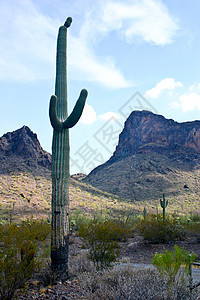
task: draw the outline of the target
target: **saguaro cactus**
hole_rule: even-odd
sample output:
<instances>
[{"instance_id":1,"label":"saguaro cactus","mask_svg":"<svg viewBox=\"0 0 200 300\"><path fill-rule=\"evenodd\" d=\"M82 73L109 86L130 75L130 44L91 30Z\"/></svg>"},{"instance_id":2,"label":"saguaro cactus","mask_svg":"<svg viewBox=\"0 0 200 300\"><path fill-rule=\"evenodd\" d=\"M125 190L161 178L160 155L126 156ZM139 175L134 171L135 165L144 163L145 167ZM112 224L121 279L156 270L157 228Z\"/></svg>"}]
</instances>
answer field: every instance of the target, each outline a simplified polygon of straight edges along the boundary
<instances>
[{"instance_id":1,"label":"saguaro cactus","mask_svg":"<svg viewBox=\"0 0 200 300\"><path fill-rule=\"evenodd\" d=\"M160 199L160 204L163 209L163 221L165 221L165 208L166 208L168 204L168 200L165 200L165 196L163 193L163 199L164 200Z\"/></svg>"},{"instance_id":2,"label":"saguaro cactus","mask_svg":"<svg viewBox=\"0 0 200 300\"><path fill-rule=\"evenodd\" d=\"M146 207L144 207L143 211L143 215L144 221L146 219L147 211Z\"/></svg>"},{"instance_id":3,"label":"saguaro cactus","mask_svg":"<svg viewBox=\"0 0 200 300\"><path fill-rule=\"evenodd\" d=\"M69 169L69 128L73 127L78 121L82 113L87 95L87 90L83 89L71 114L68 117L67 106L67 29L71 24L72 20L69 16L64 25L59 28L57 43L56 74L55 95L51 96L49 111L50 119L53 130L52 155L52 226L51 249L51 263L52 269L56 274L59 280L63 281L68 275L68 254L69 218L69 180L70 176Z\"/></svg>"}]
</instances>

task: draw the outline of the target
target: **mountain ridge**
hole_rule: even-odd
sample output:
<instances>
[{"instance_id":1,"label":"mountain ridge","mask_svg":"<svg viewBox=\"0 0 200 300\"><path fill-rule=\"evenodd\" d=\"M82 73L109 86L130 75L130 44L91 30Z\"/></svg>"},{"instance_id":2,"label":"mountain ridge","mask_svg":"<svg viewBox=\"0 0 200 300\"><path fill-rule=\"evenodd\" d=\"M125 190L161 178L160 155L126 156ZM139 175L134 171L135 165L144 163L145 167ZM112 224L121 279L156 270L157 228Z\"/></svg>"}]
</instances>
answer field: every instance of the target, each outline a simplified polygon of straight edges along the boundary
<instances>
[{"instance_id":1,"label":"mountain ridge","mask_svg":"<svg viewBox=\"0 0 200 300\"><path fill-rule=\"evenodd\" d=\"M95 187L108 192L116 194L120 197L135 200L158 198L163 192L175 196L178 190L183 196L186 192L183 186L188 186L195 189L195 177L199 182L200 160L200 121L192 121L179 123L171 119L166 119L163 115L158 115L148 111L133 111L124 123L124 127L119 137L119 142L114 153L108 161L92 170L83 181L90 184ZM189 179L191 176L194 177L192 184ZM194 197L199 197L197 192Z\"/></svg>"}]
</instances>

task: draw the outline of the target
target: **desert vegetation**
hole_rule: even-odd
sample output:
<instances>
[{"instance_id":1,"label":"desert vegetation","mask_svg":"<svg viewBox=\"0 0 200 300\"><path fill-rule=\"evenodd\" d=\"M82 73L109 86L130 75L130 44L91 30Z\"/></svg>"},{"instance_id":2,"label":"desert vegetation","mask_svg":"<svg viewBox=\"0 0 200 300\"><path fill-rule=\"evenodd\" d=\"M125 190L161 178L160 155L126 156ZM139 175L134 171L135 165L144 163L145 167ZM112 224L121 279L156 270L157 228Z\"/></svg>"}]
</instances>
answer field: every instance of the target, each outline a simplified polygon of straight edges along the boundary
<instances>
[{"instance_id":1,"label":"desert vegetation","mask_svg":"<svg viewBox=\"0 0 200 300\"><path fill-rule=\"evenodd\" d=\"M77 180L71 178L70 187L70 210L69 214L70 230L69 261L69 280L61 286L56 283L50 270L50 209L51 189L50 172L42 173L37 171L35 174L27 172L24 177L22 173L13 172L0 176L1 183L0 188L0 215L1 233L0 238L1 258L1 287L2 299L6 299L7 295L20 299L48 299L51 294L52 299L58 295L64 295L70 299L101 299L164 299L169 292L166 273L161 276L158 269L132 267L134 263L145 263L152 264L152 259L156 252L163 254L167 250L173 252L175 243L181 249L196 253L196 261L200 261L199 243L200 239L200 216L187 205L187 200L178 202L172 197L165 195L168 204L165 208L165 220L163 220L163 209L160 202L163 198L162 192L157 200L153 202L124 200L115 195L100 190ZM176 284L172 290L178 299L190 299L191 295L189 288L189 275L180 268L176 276ZM28 261L29 267L25 269L21 254L21 248L23 240L30 246L26 247L27 254L32 251L33 260ZM192 299L198 299L199 287L192 290ZM10 244L12 244L12 251L7 253ZM30 233L26 235L27 227ZM8 275L13 273L10 277L8 282ZM16 238L20 235L20 239Z\"/></svg>"},{"instance_id":2,"label":"desert vegetation","mask_svg":"<svg viewBox=\"0 0 200 300\"><path fill-rule=\"evenodd\" d=\"M147 213L144 218L143 211L138 215L117 214L113 216L103 215L97 211L90 215L86 216L75 210L70 216L69 273L69 282L59 286L50 270L50 225L48 221L31 219L21 223L8 222L0 227L0 263L1 299L37 299L48 299L49 295L57 290L68 299L170 299L198 299L199 288L190 289L189 265L195 260L200 261L200 253L194 253L184 248L187 243L174 247L174 244L184 243L188 238L199 241L200 215L175 216L166 214L164 222L162 214L154 215ZM132 265L138 261L129 256L133 250L135 257L140 256L140 248L136 249L131 244L139 236L141 240L140 244L144 248L148 256L148 248L152 245L165 245L163 249L171 248L171 250L160 251L156 254L157 247L151 257L149 257L148 263L154 264L155 268L142 266L138 268ZM66 285L70 283L70 287L73 282L73 290L70 295ZM139 246L135 242L135 247ZM191 252L192 256L188 257Z\"/></svg>"}]
</instances>

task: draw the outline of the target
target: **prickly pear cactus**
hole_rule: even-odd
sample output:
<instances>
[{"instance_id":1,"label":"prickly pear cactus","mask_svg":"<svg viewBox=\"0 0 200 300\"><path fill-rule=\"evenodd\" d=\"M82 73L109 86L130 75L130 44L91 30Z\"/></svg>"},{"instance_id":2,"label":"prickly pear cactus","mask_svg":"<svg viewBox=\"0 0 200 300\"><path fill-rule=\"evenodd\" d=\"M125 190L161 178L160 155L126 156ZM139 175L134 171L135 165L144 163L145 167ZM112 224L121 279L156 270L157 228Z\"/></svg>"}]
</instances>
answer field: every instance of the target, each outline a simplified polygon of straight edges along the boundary
<instances>
[{"instance_id":1,"label":"prickly pear cactus","mask_svg":"<svg viewBox=\"0 0 200 300\"><path fill-rule=\"evenodd\" d=\"M52 155L52 226L51 249L51 263L52 269L56 274L58 278L62 281L66 279L68 275L68 253L69 219L69 180L70 176L69 169L69 128L73 127L78 121L82 113L87 95L87 90L83 89L71 114L68 117L67 106L67 29L71 24L72 20L69 16L64 25L59 28L57 43L56 74L55 95L51 96L49 111L50 119L53 130Z\"/></svg>"}]
</instances>

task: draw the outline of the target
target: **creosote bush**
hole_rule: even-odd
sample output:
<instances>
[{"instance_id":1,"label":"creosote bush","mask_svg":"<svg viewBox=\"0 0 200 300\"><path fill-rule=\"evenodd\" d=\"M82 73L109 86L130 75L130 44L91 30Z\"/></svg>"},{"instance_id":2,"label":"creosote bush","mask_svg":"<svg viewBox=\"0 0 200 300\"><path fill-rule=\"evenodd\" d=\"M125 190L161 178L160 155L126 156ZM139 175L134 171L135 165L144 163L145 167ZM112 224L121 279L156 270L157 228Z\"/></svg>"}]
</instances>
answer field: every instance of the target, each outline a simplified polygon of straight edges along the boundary
<instances>
[{"instance_id":1,"label":"creosote bush","mask_svg":"<svg viewBox=\"0 0 200 300\"><path fill-rule=\"evenodd\" d=\"M78 234L83 240L85 248L89 248L89 257L93 262L98 269L103 269L111 266L112 262L114 262L120 254L119 249L119 245L118 241L122 238L122 234L121 230L118 231L119 227L116 225L115 221L109 220L102 222L97 221L99 220L92 220L88 224L84 225L82 224L79 228Z\"/></svg>"},{"instance_id":2,"label":"creosote bush","mask_svg":"<svg viewBox=\"0 0 200 300\"><path fill-rule=\"evenodd\" d=\"M162 243L171 242L177 240L182 240L185 238L185 234L183 226L180 225L177 218L168 216L165 217L165 221L163 223L163 218L160 214L158 215L151 215L147 216L144 220L142 220L137 224L137 228L139 232L143 237L146 240L153 243Z\"/></svg>"},{"instance_id":3,"label":"creosote bush","mask_svg":"<svg viewBox=\"0 0 200 300\"><path fill-rule=\"evenodd\" d=\"M31 221L32 222L27 221L20 225L15 224L9 225L1 225L0 228L0 300L10 300L14 297L16 290L22 287L27 281L32 276L33 272L37 271L42 268L45 264L49 255L49 246L45 242L45 241L50 233L50 226L47 222Z\"/></svg>"}]
</instances>

